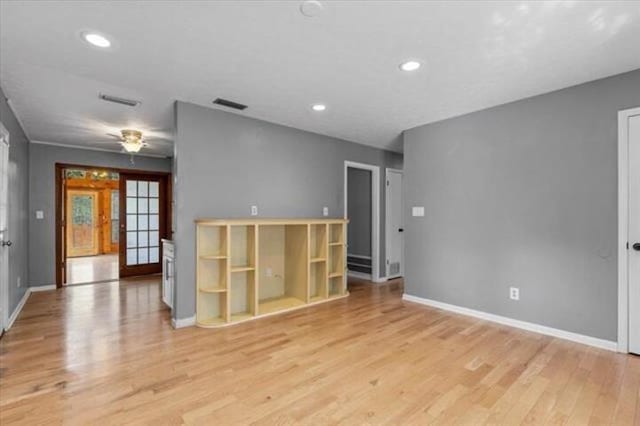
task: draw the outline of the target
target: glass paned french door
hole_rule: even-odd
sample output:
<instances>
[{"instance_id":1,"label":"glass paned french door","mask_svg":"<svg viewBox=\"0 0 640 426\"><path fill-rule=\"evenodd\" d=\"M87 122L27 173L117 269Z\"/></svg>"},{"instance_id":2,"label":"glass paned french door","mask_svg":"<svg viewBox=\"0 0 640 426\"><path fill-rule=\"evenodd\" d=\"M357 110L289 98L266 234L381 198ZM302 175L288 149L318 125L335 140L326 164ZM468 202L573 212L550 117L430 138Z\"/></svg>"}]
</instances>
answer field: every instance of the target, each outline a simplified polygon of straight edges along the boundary
<instances>
[{"instance_id":1,"label":"glass paned french door","mask_svg":"<svg viewBox=\"0 0 640 426\"><path fill-rule=\"evenodd\" d=\"M120 269L122 276L161 272L161 238L165 238L166 228L166 204L165 200L166 186L166 178L162 176L130 174L121 173L120 193L121 204L124 208L120 215L121 243L120 257L121 261Z\"/></svg>"}]
</instances>

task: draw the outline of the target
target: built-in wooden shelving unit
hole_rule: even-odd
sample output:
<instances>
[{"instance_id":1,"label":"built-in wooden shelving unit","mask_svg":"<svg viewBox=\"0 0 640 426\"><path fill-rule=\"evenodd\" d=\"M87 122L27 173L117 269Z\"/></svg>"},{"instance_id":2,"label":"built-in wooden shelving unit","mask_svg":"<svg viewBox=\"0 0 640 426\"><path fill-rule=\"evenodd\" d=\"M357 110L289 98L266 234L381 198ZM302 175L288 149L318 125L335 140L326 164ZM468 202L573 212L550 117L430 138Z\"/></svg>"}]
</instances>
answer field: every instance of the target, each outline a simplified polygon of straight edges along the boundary
<instances>
[{"instance_id":1,"label":"built-in wooden shelving unit","mask_svg":"<svg viewBox=\"0 0 640 426\"><path fill-rule=\"evenodd\" d=\"M346 254L345 245L347 220L339 219L201 219L196 221L197 235L197 325L204 327L219 327L338 298L349 296L346 287Z\"/></svg>"}]
</instances>

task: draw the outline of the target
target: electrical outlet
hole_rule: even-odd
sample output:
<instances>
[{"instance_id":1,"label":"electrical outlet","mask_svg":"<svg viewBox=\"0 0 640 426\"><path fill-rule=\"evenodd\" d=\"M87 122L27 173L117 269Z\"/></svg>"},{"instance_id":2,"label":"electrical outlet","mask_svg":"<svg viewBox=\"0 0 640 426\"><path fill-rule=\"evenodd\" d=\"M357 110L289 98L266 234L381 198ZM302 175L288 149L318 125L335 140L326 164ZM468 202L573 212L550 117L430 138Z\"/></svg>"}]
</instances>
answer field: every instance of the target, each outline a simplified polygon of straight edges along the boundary
<instances>
[{"instance_id":1,"label":"electrical outlet","mask_svg":"<svg viewBox=\"0 0 640 426\"><path fill-rule=\"evenodd\" d=\"M514 287L510 287L509 290L509 295L510 299L518 301L520 299L519 294L519 288Z\"/></svg>"},{"instance_id":2,"label":"electrical outlet","mask_svg":"<svg viewBox=\"0 0 640 426\"><path fill-rule=\"evenodd\" d=\"M325 216L325 217L329 215L329 211L328 207L323 207L323 216Z\"/></svg>"},{"instance_id":3,"label":"electrical outlet","mask_svg":"<svg viewBox=\"0 0 640 426\"><path fill-rule=\"evenodd\" d=\"M272 277L273 275L273 271L271 267L267 267L269 268L266 268L266 277Z\"/></svg>"},{"instance_id":4,"label":"electrical outlet","mask_svg":"<svg viewBox=\"0 0 640 426\"><path fill-rule=\"evenodd\" d=\"M252 206L251 207L251 215L253 216L257 216L258 214L258 207L254 205Z\"/></svg>"}]
</instances>

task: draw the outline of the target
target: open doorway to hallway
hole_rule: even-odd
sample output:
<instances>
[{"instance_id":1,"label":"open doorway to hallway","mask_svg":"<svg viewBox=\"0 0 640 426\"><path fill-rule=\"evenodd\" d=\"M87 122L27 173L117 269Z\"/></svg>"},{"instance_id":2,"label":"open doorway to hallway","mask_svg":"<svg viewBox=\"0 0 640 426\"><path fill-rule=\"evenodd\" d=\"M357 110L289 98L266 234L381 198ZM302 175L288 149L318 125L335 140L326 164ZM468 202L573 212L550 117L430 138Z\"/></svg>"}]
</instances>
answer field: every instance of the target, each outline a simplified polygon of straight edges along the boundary
<instances>
[{"instance_id":1,"label":"open doorway to hallway","mask_svg":"<svg viewBox=\"0 0 640 426\"><path fill-rule=\"evenodd\" d=\"M162 273L162 239L168 238L171 213L171 182L169 173L93 166L56 163L56 287L71 285L111 281L127 277Z\"/></svg>"},{"instance_id":2,"label":"open doorway to hallway","mask_svg":"<svg viewBox=\"0 0 640 426\"><path fill-rule=\"evenodd\" d=\"M119 172L97 169L66 168L64 172L64 194L66 218L65 246L66 250L66 285L73 285L116 280L119 276Z\"/></svg>"}]
</instances>

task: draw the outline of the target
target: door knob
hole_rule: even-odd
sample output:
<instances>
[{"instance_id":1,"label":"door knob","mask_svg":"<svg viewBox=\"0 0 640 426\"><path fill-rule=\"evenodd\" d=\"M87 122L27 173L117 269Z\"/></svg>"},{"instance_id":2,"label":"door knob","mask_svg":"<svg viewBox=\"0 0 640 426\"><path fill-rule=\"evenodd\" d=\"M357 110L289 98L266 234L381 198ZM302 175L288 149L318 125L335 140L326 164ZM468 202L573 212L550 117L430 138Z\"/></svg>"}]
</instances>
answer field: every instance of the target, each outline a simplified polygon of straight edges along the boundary
<instances>
[{"instance_id":1,"label":"door knob","mask_svg":"<svg viewBox=\"0 0 640 426\"><path fill-rule=\"evenodd\" d=\"M399 228L398 231L399 232L404 232L404 229L403 228Z\"/></svg>"},{"instance_id":2,"label":"door knob","mask_svg":"<svg viewBox=\"0 0 640 426\"><path fill-rule=\"evenodd\" d=\"M637 251L640 251L640 243L634 243L632 246L633 249Z\"/></svg>"},{"instance_id":3,"label":"door knob","mask_svg":"<svg viewBox=\"0 0 640 426\"><path fill-rule=\"evenodd\" d=\"M9 240L7 241L3 241L1 242L1 246L6 247L4 246L9 247L12 245L12 242Z\"/></svg>"}]
</instances>

